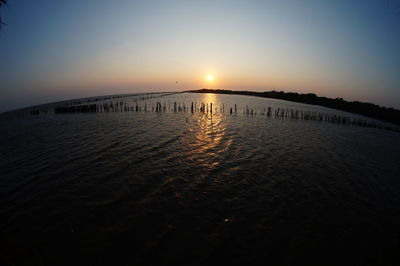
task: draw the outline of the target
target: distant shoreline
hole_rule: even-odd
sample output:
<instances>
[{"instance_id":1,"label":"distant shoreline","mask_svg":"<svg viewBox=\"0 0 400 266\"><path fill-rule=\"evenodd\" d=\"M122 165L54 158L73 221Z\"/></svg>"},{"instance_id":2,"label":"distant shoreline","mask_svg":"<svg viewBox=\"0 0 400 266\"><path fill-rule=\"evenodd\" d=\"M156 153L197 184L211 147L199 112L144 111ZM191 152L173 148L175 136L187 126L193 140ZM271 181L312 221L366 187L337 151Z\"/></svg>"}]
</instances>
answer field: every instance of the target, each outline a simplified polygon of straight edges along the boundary
<instances>
[{"instance_id":1,"label":"distant shoreline","mask_svg":"<svg viewBox=\"0 0 400 266\"><path fill-rule=\"evenodd\" d=\"M184 92L199 93L211 93L220 94L243 95L253 96L278 99L314 105L317 105L334 109L352 113L366 116L372 118L395 124L400 126L400 110L392 108L381 107L381 106L370 103L365 103L357 101L347 101L342 98L338 98L334 99L325 97L320 97L312 93L306 94L292 93L294 92L272 91L264 92L244 91L221 90L205 89L201 89L199 90L189 90Z\"/></svg>"}]
</instances>

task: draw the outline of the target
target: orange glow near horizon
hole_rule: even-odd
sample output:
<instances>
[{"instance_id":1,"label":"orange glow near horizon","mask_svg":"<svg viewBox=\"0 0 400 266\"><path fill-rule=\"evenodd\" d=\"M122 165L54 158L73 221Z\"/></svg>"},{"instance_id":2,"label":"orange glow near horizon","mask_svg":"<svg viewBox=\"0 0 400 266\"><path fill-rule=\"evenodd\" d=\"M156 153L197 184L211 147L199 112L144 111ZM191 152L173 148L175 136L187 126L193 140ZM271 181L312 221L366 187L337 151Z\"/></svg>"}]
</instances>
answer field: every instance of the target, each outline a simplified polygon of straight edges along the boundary
<instances>
[{"instance_id":1,"label":"orange glow near horizon","mask_svg":"<svg viewBox=\"0 0 400 266\"><path fill-rule=\"evenodd\" d=\"M395 19L371 19L369 10L375 10L377 17L386 18L391 10L379 2L364 6L367 12L359 12L360 6L334 3L326 4L302 3L299 8L289 1L255 1L251 3L244 1L170 1L126 1L113 5L102 5L94 1L85 1L85 9L92 11L89 17L85 12L77 12L72 25L66 11L81 7L80 1L60 1L60 6L44 1L43 10L55 16L37 20L33 5L23 5L17 8L20 12L4 11L10 16L7 20L14 25L1 31L0 98L0 110L6 111L32 104L98 95L169 91L183 91L202 88L217 89L259 91L281 90L301 93L315 93L320 96L370 102L390 107L400 108L399 83L400 39L397 35L400 22ZM13 21L29 21L34 23L28 27ZM28 38L34 45L24 44ZM104 13L111 18L104 20ZM382 43L389 44L382 50ZM336 11L344 17L336 16Z\"/></svg>"}]
</instances>

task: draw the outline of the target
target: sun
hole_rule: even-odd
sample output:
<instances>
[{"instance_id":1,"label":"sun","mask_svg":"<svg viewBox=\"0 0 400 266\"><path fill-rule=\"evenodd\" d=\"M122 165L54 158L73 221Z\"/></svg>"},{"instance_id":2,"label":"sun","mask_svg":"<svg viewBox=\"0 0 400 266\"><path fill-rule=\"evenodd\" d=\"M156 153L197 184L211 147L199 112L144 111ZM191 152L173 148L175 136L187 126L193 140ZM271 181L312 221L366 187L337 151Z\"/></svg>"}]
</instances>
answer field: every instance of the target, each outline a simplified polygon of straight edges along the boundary
<instances>
[{"instance_id":1,"label":"sun","mask_svg":"<svg viewBox=\"0 0 400 266\"><path fill-rule=\"evenodd\" d=\"M214 80L214 76L212 75L208 75L207 78L208 81L211 82Z\"/></svg>"}]
</instances>

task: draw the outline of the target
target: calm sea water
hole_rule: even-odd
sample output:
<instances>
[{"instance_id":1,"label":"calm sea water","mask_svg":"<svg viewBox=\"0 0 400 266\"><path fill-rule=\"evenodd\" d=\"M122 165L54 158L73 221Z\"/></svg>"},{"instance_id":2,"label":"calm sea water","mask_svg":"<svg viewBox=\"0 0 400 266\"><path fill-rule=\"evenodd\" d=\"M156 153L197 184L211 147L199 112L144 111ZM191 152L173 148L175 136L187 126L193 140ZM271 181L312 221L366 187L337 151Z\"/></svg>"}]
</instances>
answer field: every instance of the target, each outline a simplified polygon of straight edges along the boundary
<instances>
[{"instance_id":1,"label":"calm sea water","mask_svg":"<svg viewBox=\"0 0 400 266\"><path fill-rule=\"evenodd\" d=\"M246 265L250 264L297 265L302 263L324 265L399 265L400 258L400 133L381 129L341 125L323 122L275 118L269 118L259 114L266 106L290 108L357 117L351 114L320 107L269 99L243 96L185 93L140 100L140 95L120 99L126 103L146 103L149 112L114 112L55 114L51 112L54 105L42 107L47 113L29 115L27 111L0 115L0 262L7 265L201 265L210 263ZM213 103L214 113L173 112L169 106L176 101L190 108L191 102ZM167 107L165 112L150 111L157 100ZM246 105L258 111L258 115L243 115ZM236 103L238 113L230 115L227 110ZM118 100L106 99L102 103Z\"/></svg>"}]
</instances>

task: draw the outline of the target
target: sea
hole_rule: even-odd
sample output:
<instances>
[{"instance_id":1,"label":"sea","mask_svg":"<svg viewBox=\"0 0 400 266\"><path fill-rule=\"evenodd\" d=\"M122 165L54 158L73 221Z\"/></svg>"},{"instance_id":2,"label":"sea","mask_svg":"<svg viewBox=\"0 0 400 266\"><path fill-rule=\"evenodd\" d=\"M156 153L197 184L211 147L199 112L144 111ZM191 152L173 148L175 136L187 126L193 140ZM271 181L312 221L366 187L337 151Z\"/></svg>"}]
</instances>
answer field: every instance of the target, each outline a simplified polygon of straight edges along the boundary
<instances>
[{"instance_id":1,"label":"sea","mask_svg":"<svg viewBox=\"0 0 400 266\"><path fill-rule=\"evenodd\" d=\"M152 93L93 97L49 104L0 114L0 265L292 265L400 265L400 127L357 115L322 107L260 97L203 93Z\"/></svg>"}]
</instances>

